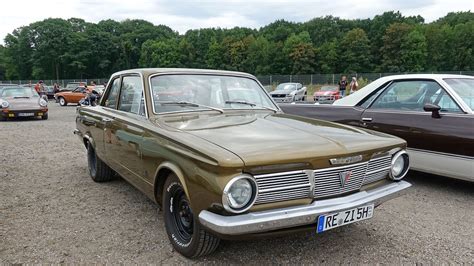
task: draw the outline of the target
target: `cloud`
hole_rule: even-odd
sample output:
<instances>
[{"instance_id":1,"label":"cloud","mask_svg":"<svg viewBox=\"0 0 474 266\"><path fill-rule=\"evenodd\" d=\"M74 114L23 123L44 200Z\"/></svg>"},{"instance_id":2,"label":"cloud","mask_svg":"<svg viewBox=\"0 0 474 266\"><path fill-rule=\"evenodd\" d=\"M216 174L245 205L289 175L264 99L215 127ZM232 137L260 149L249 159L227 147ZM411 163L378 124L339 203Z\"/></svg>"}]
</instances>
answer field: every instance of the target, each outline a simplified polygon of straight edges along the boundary
<instances>
[{"instance_id":1,"label":"cloud","mask_svg":"<svg viewBox=\"0 0 474 266\"><path fill-rule=\"evenodd\" d=\"M38 1L16 0L2 2L2 15L0 19L0 37L4 37L16 28L50 17L58 17L63 18L78 17L91 22L96 22L106 19L123 20L129 18L145 19L155 24L164 24L182 33L190 29L213 27L229 28L236 26L258 28L278 19L285 19L290 21L301 22L307 21L315 17L330 15L347 19L364 18L369 18L390 10L400 11L404 15L422 15L428 23L447 14L448 12L474 10L474 1L470 0L449 1L445 0L406 0L392 1L370 0L360 0L356 2L348 0L331 1L313 0L132 0L128 1L110 0L44 0Z\"/></svg>"}]
</instances>

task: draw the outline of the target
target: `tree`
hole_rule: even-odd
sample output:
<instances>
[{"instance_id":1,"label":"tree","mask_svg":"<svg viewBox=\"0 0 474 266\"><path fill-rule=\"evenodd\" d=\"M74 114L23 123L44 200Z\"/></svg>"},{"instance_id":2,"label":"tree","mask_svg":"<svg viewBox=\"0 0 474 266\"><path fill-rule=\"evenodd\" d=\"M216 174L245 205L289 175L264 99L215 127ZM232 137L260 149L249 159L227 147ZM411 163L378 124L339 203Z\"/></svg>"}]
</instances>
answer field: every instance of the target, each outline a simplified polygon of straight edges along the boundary
<instances>
[{"instance_id":1,"label":"tree","mask_svg":"<svg viewBox=\"0 0 474 266\"><path fill-rule=\"evenodd\" d=\"M404 37L412 30L412 26L404 23L394 23L388 27L384 36L383 37L383 45L380 52L381 52L383 59L381 66L381 71L396 72L403 72L404 70L402 65L401 54L405 51L402 51L402 45L404 41Z\"/></svg>"},{"instance_id":2,"label":"tree","mask_svg":"<svg viewBox=\"0 0 474 266\"><path fill-rule=\"evenodd\" d=\"M364 30L359 28L356 28L346 33L342 39L339 46L339 72L344 73L355 73L366 72L370 71L370 54L367 54L370 48L369 40Z\"/></svg>"},{"instance_id":3,"label":"tree","mask_svg":"<svg viewBox=\"0 0 474 266\"><path fill-rule=\"evenodd\" d=\"M171 38L171 39L155 41L149 40L143 43L141 51L141 57L139 63L140 67L158 67L162 68L169 67L182 67L181 60L181 54L179 48L179 41L175 38Z\"/></svg>"},{"instance_id":4,"label":"tree","mask_svg":"<svg viewBox=\"0 0 474 266\"><path fill-rule=\"evenodd\" d=\"M304 31L297 35L293 33L286 41L283 50L284 54L287 55L290 63L289 66L289 70L291 74L304 74L313 73L316 56L315 50L312 44L311 39L308 32Z\"/></svg>"},{"instance_id":5,"label":"tree","mask_svg":"<svg viewBox=\"0 0 474 266\"><path fill-rule=\"evenodd\" d=\"M416 29L409 33L403 38L403 42L401 43L400 58L402 66L402 71L413 72L419 72L425 69L427 53L427 48L426 39L422 33Z\"/></svg>"}]
</instances>

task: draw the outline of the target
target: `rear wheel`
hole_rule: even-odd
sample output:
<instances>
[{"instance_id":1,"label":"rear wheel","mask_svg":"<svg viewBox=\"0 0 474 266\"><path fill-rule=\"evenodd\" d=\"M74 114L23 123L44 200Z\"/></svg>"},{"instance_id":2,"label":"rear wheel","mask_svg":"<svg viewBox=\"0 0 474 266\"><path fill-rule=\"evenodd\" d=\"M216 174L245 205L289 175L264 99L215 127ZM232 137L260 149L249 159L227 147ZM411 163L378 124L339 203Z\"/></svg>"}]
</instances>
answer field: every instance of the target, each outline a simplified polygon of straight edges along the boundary
<instances>
[{"instance_id":1,"label":"rear wheel","mask_svg":"<svg viewBox=\"0 0 474 266\"><path fill-rule=\"evenodd\" d=\"M219 246L220 239L201 228L197 215L194 215L183 187L180 183L179 179L174 174L170 174L165 182L164 188L162 194L163 212L166 230L169 238L175 250L184 256L190 258L194 258L210 254Z\"/></svg>"},{"instance_id":2,"label":"rear wheel","mask_svg":"<svg viewBox=\"0 0 474 266\"><path fill-rule=\"evenodd\" d=\"M59 104L62 106L66 106L67 104L67 102L64 97L60 97L59 100Z\"/></svg>"},{"instance_id":3,"label":"rear wheel","mask_svg":"<svg viewBox=\"0 0 474 266\"><path fill-rule=\"evenodd\" d=\"M104 182L112 180L114 177L114 171L108 166L99 158L98 158L94 149L90 143L91 142L88 142L87 147L87 151L88 165L89 173L92 179L96 182Z\"/></svg>"}]
</instances>

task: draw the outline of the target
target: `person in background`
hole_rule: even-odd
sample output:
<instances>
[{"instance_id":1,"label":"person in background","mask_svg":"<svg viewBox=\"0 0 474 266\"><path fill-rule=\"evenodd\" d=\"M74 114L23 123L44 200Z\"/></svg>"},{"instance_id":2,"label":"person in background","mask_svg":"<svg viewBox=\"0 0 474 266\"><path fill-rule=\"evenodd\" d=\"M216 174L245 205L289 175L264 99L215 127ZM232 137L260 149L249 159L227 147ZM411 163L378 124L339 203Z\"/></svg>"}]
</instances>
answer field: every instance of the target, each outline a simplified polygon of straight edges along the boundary
<instances>
[{"instance_id":1,"label":"person in background","mask_svg":"<svg viewBox=\"0 0 474 266\"><path fill-rule=\"evenodd\" d=\"M44 84L42 80L39 80L39 81L35 86L34 88L35 90L40 96L45 95L45 89Z\"/></svg>"},{"instance_id":2,"label":"person in background","mask_svg":"<svg viewBox=\"0 0 474 266\"><path fill-rule=\"evenodd\" d=\"M53 87L53 91L54 93L58 93L60 90L60 86L56 83L54 83Z\"/></svg>"},{"instance_id":3,"label":"person in background","mask_svg":"<svg viewBox=\"0 0 474 266\"><path fill-rule=\"evenodd\" d=\"M358 87L358 83L356 77L352 77L352 80L350 84L349 85L350 90L350 94L355 93L353 92L357 91Z\"/></svg>"},{"instance_id":4,"label":"person in background","mask_svg":"<svg viewBox=\"0 0 474 266\"><path fill-rule=\"evenodd\" d=\"M338 84L339 85L340 95L342 97L344 97L346 88L347 88L348 83L347 78L346 76L342 76L341 79Z\"/></svg>"}]
</instances>

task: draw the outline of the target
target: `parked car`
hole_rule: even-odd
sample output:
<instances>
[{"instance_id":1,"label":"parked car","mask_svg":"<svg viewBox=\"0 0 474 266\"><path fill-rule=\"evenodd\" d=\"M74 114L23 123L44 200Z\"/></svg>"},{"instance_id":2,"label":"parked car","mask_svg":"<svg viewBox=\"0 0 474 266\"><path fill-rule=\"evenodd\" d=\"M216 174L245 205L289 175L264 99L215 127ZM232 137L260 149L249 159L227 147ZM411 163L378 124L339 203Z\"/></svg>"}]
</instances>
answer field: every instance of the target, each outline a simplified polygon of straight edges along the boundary
<instances>
[{"instance_id":1,"label":"parked car","mask_svg":"<svg viewBox=\"0 0 474 266\"><path fill-rule=\"evenodd\" d=\"M306 99L307 93L307 88L305 87L300 83L280 83L274 91L270 92L270 94L276 102L286 102L303 101Z\"/></svg>"},{"instance_id":2,"label":"parked car","mask_svg":"<svg viewBox=\"0 0 474 266\"><path fill-rule=\"evenodd\" d=\"M38 95L34 89L18 86L12 87L4 87L0 92L0 119L3 120L21 117L39 117L43 119L43 120L48 119L48 112L47 101L42 98Z\"/></svg>"},{"instance_id":3,"label":"parked car","mask_svg":"<svg viewBox=\"0 0 474 266\"><path fill-rule=\"evenodd\" d=\"M332 103L340 98L340 93L339 88L338 86L326 85L327 86L322 86L320 90L315 92L314 91L313 98L316 103Z\"/></svg>"},{"instance_id":4,"label":"parked car","mask_svg":"<svg viewBox=\"0 0 474 266\"><path fill-rule=\"evenodd\" d=\"M196 257L208 254L215 250L221 238L241 238L263 234L278 234L296 229L316 231L320 233L333 228L372 217L376 206L401 194L412 185L402 180L409 168L409 158L405 150L406 142L402 139L385 134L338 124L288 115L283 113L254 76L245 73L209 70L169 69L134 69L113 74L100 104L96 106L78 107L75 133L86 147L90 176L97 182L109 181L117 173L162 206L166 231L174 248L186 257Z\"/></svg>"},{"instance_id":5,"label":"parked car","mask_svg":"<svg viewBox=\"0 0 474 266\"><path fill-rule=\"evenodd\" d=\"M80 100L84 98L87 94L86 87L80 86L71 91L65 91L59 92L54 95L55 100L62 106L65 106L71 103L78 104Z\"/></svg>"},{"instance_id":6,"label":"parked car","mask_svg":"<svg viewBox=\"0 0 474 266\"><path fill-rule=\"evenodd\" d=\"M412 162L412 169L421 171L470 181L474 181L474 76L425 74L427 75L403 75L382 77L356 92L340 100L329 106L317 106L308 104L288 105L280 106L286 113L348 124L391 134L401 137L408 142L408 149Z\"/></svg>"}]
</instances>

